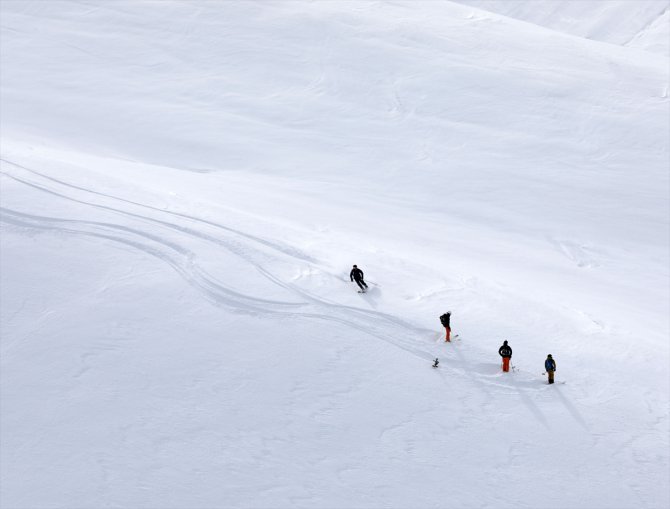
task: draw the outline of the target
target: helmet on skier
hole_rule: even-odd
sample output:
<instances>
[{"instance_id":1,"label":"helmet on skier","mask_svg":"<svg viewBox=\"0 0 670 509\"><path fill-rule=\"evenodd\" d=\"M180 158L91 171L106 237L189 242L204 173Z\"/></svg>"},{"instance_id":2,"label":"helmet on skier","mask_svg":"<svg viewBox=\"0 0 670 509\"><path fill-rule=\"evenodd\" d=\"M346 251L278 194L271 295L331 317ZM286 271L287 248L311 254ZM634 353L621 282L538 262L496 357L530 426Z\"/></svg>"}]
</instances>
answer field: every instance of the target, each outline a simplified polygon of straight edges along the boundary
<instances>
[{"instance_id":1,"label":"helmet on skier","mask_svg":"<svg viewBox=\"0 0 670 509\"><path fill-rule=\"evenodd\" d=\"M357 265L355 264L352 266L355 268L357 268Z\"/></svg>"},{"instance_id":2,"label":"helmet on skier","mask_svg":"<svg viewBox=\"0 0 670 509\"><path fill-rule=\"evenodd\" d=\"M508 343L508 342L506 339L503 343L503 345L507 345Z\"/></svg>"}]
</instances>

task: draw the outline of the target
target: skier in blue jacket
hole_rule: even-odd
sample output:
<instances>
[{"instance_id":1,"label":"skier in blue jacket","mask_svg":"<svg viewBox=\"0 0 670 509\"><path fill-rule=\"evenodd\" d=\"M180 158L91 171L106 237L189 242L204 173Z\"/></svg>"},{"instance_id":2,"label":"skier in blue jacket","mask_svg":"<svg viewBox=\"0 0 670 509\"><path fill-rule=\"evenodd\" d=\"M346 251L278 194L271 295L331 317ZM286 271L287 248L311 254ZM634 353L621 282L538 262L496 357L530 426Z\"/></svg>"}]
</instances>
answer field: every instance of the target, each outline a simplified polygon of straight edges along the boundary
<instances>
[{"instance_id":1,"label":"skier in blue jacket","mask_svg":"<svg viewBox=\"0 0 670 509\"><path fill-rule=\"evenodd\" d=\"M547 358L545 361L545 369L548 376L548 383L553 385L554 381L554 373L556 370L556 364L551 354L548 354Z\"/></svg>"}]
</instances>

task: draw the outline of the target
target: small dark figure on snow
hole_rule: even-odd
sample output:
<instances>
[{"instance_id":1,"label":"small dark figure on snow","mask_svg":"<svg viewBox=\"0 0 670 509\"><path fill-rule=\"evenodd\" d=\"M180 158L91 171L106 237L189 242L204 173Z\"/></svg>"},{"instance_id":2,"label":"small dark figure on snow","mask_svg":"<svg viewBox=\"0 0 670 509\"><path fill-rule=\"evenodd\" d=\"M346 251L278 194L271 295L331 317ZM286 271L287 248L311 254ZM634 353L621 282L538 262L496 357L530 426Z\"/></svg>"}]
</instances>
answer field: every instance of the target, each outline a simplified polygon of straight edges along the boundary
<instances>
[{"instance_id":1,"label":"small dark figure on snow","mask_svg":"<svg viewBox=\"0 0 670 509\"><path fill-rule=\"evenodd\" d=\"M437 358L432 362L434 362L432 367L435 368L437 368L439 363L439 359Z\"/></svg>"},{"instance_id":2,"label":"small dark figure on snow","mask_svg":"<svg viewBox=\"0 0 670 509\"><path fill-rule=\"evenodd\" d=\"M548 376L548 383L553 385L554 381L554 373L556 370L556 364L551 354L548 354L547 358L545 361L545 369Z\"/></svg>"},{"instance_id":3,"label":"small dark figure on snow","mask_svg":"<svg viewBox=\"0 0 670 509\"><path fill-rule=\"evenodd\" d=\"M451 313L449 310L448 312L440 316L440 320L446 331L446 335L445 340L446 342L450 342L451 330L450 325L450 321Z\"/></svg>"},{"instance_id":4,"label":"small dark figure on snow","mask_svg":"<svg viewBox=\"0 0 670 509\"><path fill-rule=\"evenodd\" d=\"M350 273L350 278L352 282L355 281L364 293L368 287L364 280L364 275L363 271L354 264L352 269Z\"/></svg>"},{"instance_id":5,"label":"small dark figure on snow","mask_svg":"<svg viewBox=\"0 0 670 509\"><path fill-rule=\"evenodd\" d=\"M509 366L510 360L512 356L512 348L508 345L508 341L504 340L503 345L499 349L499 354L502 358L502 366L503 372L509 372Z\"/></svg>"}]
</instances>

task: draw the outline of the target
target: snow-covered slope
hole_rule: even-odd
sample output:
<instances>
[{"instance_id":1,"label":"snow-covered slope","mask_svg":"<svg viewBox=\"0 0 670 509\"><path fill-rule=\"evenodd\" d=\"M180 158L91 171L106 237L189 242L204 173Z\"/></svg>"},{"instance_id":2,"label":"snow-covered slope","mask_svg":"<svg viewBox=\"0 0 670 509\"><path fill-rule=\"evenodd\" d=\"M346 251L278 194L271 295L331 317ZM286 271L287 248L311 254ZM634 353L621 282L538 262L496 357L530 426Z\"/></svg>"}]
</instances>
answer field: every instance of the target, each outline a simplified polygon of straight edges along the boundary
<instances>
[{"instance_id":1,"label":"snow-covered slope","mask_svg":"<svg viewBox=\"0 0 670 509\"><path fill-rule=\"evenodd\" d=\"M505 0L454 0L460 3L525 21L563 32L591 39L670 55L670 2L665 0Z\"/></svg>"},{"instance_id":2,"label":"snow-covered slope","mask_svg":"<svg viewBox=\"0 0 670 509\"><path fill-rule=\"evenodd\" d=\"M667 59L661 54L582 38L449 2L1 2L1 360L1 507L545 507L668 507L668 400L669 124ZM372 291L359 295L347 278L352 262L364 268ZM514 347L514 373L501 374L497 349L504 338ZM457 341L445 345L437 316L450 308ZM557 359L559 385L547 386L541 372L548 352Z\"/></svg>"}]
</instances>

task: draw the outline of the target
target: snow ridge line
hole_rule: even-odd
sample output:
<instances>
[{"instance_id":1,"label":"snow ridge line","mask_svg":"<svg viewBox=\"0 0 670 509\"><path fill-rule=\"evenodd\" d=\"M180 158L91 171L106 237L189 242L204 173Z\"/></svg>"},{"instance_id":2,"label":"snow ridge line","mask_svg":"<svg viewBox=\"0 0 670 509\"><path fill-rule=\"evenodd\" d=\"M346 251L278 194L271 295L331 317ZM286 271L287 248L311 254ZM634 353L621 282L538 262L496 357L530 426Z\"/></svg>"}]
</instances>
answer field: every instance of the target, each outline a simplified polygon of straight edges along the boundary
<instances>
[{"instance_id":1,"label":"snow ridge line","mask_svg":"<svg viewBox=\"0 0 670 509\"><path fill-rule=\"evenodd\" d=\"M631 43L640 38L647 32L648 32L650 28L656 24L670 11L670 7L665 7L656 17L652 19L636 33L626 41L620 45L628 48ZM638 47L634 49L639 49Z\"/></svg>"}]
</instances>

